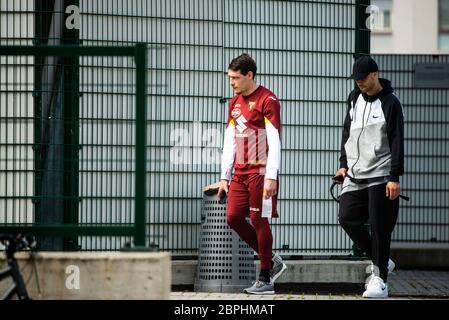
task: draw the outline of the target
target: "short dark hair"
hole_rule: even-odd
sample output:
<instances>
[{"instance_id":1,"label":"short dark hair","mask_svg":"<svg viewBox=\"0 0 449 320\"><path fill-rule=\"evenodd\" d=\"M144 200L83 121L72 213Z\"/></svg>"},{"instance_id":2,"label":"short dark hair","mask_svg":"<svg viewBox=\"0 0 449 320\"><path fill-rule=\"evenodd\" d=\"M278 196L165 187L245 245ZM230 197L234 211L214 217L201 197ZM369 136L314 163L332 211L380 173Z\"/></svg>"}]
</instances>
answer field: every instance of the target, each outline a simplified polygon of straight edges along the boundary
<instances>
[{"instance_id":1,"label":"short dark hair","mask_svg":"<svg viewBox=\"0 0 449 320\"><path fill-rule=\"evenodd\" d=\"M255 76L257 69L256 63L248 54L244 53L239 56L233 59L229 65L228 69L234 71L240 71L241 74L246 75L247 75L249 71L253 72L253 80Z\"/></svg>"}]
</instances>

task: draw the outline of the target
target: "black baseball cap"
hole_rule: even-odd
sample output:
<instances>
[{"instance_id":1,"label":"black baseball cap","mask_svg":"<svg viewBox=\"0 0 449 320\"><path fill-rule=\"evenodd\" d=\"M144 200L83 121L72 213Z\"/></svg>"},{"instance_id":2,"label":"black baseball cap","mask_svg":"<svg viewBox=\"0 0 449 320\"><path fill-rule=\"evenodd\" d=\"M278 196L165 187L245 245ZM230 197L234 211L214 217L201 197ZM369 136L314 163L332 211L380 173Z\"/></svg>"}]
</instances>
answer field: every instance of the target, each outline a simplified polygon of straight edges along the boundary
<instances>
[{"instance_id":1,"label":"black baseball cap","mask_svg":"<svg viewBox=\"0 0 449 320\"><path fill-rule=\"evenodd\" d=\"M368 75L369 74L373 72L377 72L379 70L377 64L371 57L367 56L362 56L354 62L353 68L353 72L350 78L354 79L355 80L361 80L365 79Z\"/></svg>"}]
</instances>

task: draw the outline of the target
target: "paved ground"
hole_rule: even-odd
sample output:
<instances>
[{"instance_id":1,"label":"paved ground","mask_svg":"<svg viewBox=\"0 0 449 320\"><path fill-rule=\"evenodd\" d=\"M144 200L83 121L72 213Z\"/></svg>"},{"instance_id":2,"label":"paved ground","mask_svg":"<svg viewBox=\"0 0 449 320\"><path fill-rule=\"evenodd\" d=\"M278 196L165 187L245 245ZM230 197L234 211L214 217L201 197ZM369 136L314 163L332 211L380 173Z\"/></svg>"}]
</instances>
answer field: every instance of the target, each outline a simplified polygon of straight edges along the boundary
<instances>
[{"instance_id":1,"label":"paved ground","mask_svg":"<svg viewBox=\"0 0 449 320\"><path fill-rule=\"evenodd\" d=\"M391 295L398 296L432 297L445 298L449 299L449 271L431 271L409 270L398 270L389 276L389 288Z\"/></svg>"},{"instance_id":2,"label":"paved ground","mask_svg":"<svg viewBox=\"0 0 449 320\"><path fill-rule=\"evenodd\" d=\"M260 295L237 294L225 293L206 293L184 292L172 292L170 298L172 300L240 300L238 301L245 300L328 300L332 299L336 300L361 299L361 297L353 296L333 296L313 295L305 294L306 295L291 294Z\"/></svg>"},{"instance_id":3,"label":"paved ground","mask_svg":"<svg viewBox=\"0 0 449 320\"><path fill-rule=\"evenodd\" d=\"M388 282L390 294L390 299L449 299L449 271L404 270L396 270L389 278ZM171 293L170 299L175 300L364 300L361 296L361 292L336 293L330 288L328 294L323 294L323 290L319 293L314 293L309 289L304 293L284 293L272 295L259 296L240 293L235 294L225 293L198 293L190 291L175 291Z\"/></svg>"}]
</instances>

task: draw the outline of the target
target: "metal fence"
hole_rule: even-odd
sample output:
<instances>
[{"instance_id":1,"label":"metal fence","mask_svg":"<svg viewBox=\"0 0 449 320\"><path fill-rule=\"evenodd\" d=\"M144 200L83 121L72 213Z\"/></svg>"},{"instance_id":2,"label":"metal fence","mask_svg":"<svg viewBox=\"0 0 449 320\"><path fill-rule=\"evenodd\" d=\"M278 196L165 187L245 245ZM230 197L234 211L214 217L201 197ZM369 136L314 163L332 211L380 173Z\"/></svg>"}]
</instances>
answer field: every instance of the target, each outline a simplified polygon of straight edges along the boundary
<instances>
[{"instance_id":1,"label":"metal fence","mask_svg":"<svg viewBox=\"0 0 449 320\"><path fill-rule=\"evenodd\" d=\"M232 58L243 52L251 54L259 64L258 82L275 91L281 100L283 123L283 155L280 198L281 219L273 221L274 247L286 254L345 254L349 252L350 242L337 224L336 204L329 200L327 189L329 177L335 170L341 119L345 106L343 102L352 84L346 78L351 66L354 52L355 6L354 1L225 1L152 1L149 7L116 6L102 20L105 25L110 21L117 21L118 29L133 30L134 37L122 39L120 31L85 35L91 41L144 41L154 46L149 58L150 78L149 98L150 166L150 185L156 187L149 190L149 213L150 235L160 248L169 250L176 254L195 254L198 244L200 215L202 202L202 187L218 180L219 164L204 164L203 155L218 152L221 147L228 99L233 96L226 78L227 65ZM176 163L172 157L179 152L188 157L191 163ZM222 133L219 137L208 136L210 131ZM94 11L87 5L87 11Z\"/></svg>"},{"instance_id":2,"label":"metal fence","mask_svg":"<svg viewBox=\"0 0 449 320\"><path fill-rule=\"evenodd\" d=\"M202 201L202 187L219 180L219 157L228 102L232 94L226 78L227 65L232 58L244 52L251 54L258 64L257 81L275 92L282 102L283 140L280 197L280 218L272 221L275 250L283 254L300 255L347 255L351 249L351 242L338 225L338 208L327 193L331 177L337 168L341 127L346 108L345 100L354 83L346 78L350 73L354 55L369 51L369 31L365 29L365 10L370 1L342 0L324 1L220 0L86 1L68 1L78 5L81 15L79 31L53 37L90 46L129 46L141 41L148 46L147 142L146 147L146 242L178 255L197 253ZM80 122L108 123L110 130L86 129L79 160L78 195L82 200L73 214L80 222L127 220L132 209L130 182L133 160L127 134L132 126L129 120L132 115L123 106L130 98L130 64L124 60L99 68L98 60L79 60ZM0 39L2 44L29 44L46 40L45 26L49 27L54 10L47 2L33 1L14 2L0 0ZM419 208L404 207L415 216L412 224L401 219L394 239L410 241L428 238L404 235L422 231ZM83 250L118 249L124 243L112 237L77 239ZM431 162L429 172L447 174L439 162ZM104 147L105 142L97 139L100 130L102 139L114 138L119 147ZM420 194L410 194L414 200L430 193L428 185L423 185ZM444 206L438 205L433 216L445 217ZM432 124L424 121L419 132L426 134ZM55 1L59 6L56 12L65 20L63 4ZM423 105L429 101L431 94L424 90L422 94ZM431 219L437 229L446 220ZM37 85L30 75L27 82L31 88ZM410 180L404 180L407 192L411 191ZM423 112L415 108L407 108L407 122L412 110ZM100 112L99 102L110 107ZM406 134L418 134L415 128ZM413 165L418 172L420 162ZM34 174L30 168L29 180ZM411 158L407 157L406 169Z\"/></svg>"},{"instance_id":3,"label":"metal fence","mask_svg":"<svg viewBox=\"0 0 449 320\"><path fill-rule=\"evenodd\" d=\"M406 173L400 182L405 193L411 197L411 202L402 202L398 222L393 235L393 242L449 243L449 201L446 195L449 189L449 133L447 129L449 122L449 80L446 75L446 88L420 88L416 86L416 80L417 74L415 70L417 64L442 64L449 65L449 55L374 55L375 59L378 61L382 76L390 79L397 95L403 103L405 115L405 169ZM432 74L434 79L438 78L437 74Z\"/></svg>"},{"instance_id":4,"label":"metal fence","mask_svg":"<svg viewBox=\"0 0 449 320\"><path fill-rule=\"evenodd\" d=\"M133 236L135 245L145 246L145 170L146 110L145 106L146 90L146 47L141 45L135 48L60 46L0 46L0 216L0 230L6 232L20 232L44 236L38 241L42 249L96 249L100 246L92 236L121 236L121 247ZM119 73L113 69L118 66L128 66L127 74ZM129 86L122 85L125 78ZM112 242L107 240L106 246L111 246ZM77 70L82 81L80 86ZM100 91L101 99L96 96Z\"/></svg>"}]
</instances>

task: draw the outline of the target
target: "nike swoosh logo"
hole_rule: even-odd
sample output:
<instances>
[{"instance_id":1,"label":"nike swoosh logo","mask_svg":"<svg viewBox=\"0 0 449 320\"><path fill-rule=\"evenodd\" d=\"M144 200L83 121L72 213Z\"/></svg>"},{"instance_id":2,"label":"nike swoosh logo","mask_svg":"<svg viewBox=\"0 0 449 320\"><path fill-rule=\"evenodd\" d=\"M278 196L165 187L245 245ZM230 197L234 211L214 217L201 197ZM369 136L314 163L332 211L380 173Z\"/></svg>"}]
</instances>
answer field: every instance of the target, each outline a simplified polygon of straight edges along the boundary
<instances>
[{"instance_id":1,"label":"nike swoosh logo","mask_svg":"<svg viewBox=\"0 0 449 320\"><path fill-rule=\"evenodd\" d=\"M373 118L379 118L381 116L374 116L373 114Z\"/></svg>"}]
</instances>

